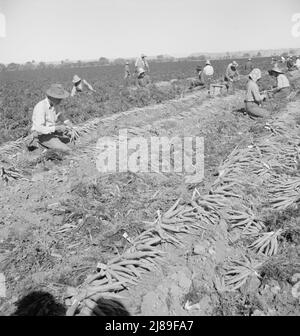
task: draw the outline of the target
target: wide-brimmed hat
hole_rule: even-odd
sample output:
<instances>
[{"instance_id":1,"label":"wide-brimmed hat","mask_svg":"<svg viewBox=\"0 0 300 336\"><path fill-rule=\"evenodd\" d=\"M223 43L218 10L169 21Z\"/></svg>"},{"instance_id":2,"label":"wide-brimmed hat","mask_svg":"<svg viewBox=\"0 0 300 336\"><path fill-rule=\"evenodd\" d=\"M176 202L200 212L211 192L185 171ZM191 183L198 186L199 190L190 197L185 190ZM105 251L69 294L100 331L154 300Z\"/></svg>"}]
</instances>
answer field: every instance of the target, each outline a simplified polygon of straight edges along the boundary
<instances>
[{"instance_id":1,"label":"wide-brimmed hat","mask_svg":"<svg viewBox=\"0 0 300 336\"><path fill-rule=\"evenodd\" d=\"M261 70L257 68L253 69L249 75L250 78L256 82L257 81L260 79L261 79Z\"/></svg>"},{"instance_id":2,"label":"wide-brimmed hat","mask_svg":"<svg viewBox=\"0 0 300 336\"><path fill-rule=\"evenodd\" d=\"M285 73L282 71L284 70L281 70L278 66L274 66L271 70L268 71L269 73L270 74L274 72L281 74Z\"/></svg>"},{"instance_id":3,"label":"wide-brimmed hat","mask_svg":"<svg viewBox=\"0 0 300 336\"><path fill-rule=\"evenodd\" d=\"M75 84L81 81L81 79L78 75L74 75L72 82Z\"/></svg>"},{"instance_id":4,"label":"wide-brimmed hat","mask_svg":"<svg viewBox=\"0 0 300 336\"><path fill-rule=\"evenodd\" d=\"M248 61L252 61L252 59L250 58L248 58Z\"/></svg>"},{"instance_id":5,"label":"wide-brimmed hat","mask_svg":"<svg viewBox=\"0 0 300 336\"><path fill-rule=\"evenodd\" d=\"M129 65L129 62L128 61L124 64Z\"/></svg>"},{"instance_id":6,"label":"wide-brimmed hat","mask_svg":"<svg viewBox=\"0 0 300 336\"><path fill-rule=\"evenodd\" d=\"M46 94L49 98L50 97L58 99L64 99L68 97L69 97L69 93L65 90L61 84L52 84L48 90L47 89Z\"/></svg>"},{"instance_id":7,"label":"wide-brimmed hat","mask_svg":"<svg viewBox=\"0 0 300 336\"><path fill-rule=\"evenodd\" d=\"M141 58L148 57L146 55L142 53L141 56Z\"/></svg>"},{"instance_id":8,"label":"wide-brimmed hat","mask_svg":"<svg viewBox=\"0 0 300 336\"><path fill-rule=\"evenodd\" d=\"M233 61L232 64L234 67L238 67L238 63L235 61Z\"/></svg>"},{"instance_id":9,"label":"wide-brimmed hat","mask_svg":"<svg viewBox=\"0 0 300 336\"><path fill-rule=\"evenodd\" d=\"M211 65L211 64L210 60L206 60L206 65Z\"/></svg>"}]
</instances>

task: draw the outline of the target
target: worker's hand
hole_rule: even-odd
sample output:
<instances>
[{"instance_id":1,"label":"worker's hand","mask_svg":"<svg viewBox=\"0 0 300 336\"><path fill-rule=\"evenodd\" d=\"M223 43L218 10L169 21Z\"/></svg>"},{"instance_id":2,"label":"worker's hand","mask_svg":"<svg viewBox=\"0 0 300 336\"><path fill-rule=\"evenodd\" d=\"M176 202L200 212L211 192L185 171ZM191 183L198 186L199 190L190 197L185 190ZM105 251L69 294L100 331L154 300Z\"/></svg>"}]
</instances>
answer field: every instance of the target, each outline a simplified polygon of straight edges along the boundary
<instances>
[{"instance_id":1,"label":"worker's hand","mask_svg":"<svg viewBox=\"0 0 300 336\"><path fill-rule=\"evenodd\" d=\"M59 125L55 126L55 131L60 132L65 132L67 129L68 128L64 125Z\"/></svg>"}]
</instances>

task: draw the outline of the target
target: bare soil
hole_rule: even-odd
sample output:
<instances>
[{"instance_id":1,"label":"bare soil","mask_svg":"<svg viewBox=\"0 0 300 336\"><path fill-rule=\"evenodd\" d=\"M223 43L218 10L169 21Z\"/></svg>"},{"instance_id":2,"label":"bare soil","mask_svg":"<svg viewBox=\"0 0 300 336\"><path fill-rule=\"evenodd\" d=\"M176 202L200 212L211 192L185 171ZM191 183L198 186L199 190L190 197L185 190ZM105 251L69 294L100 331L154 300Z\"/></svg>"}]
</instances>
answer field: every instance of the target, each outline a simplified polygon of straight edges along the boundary
<instances>
[{"instance_id":1,"label":"bare soil","mask_svg":"<svg viewBox=\"0 0 300 336\"><path fill-rule=\"evenodd\" d=\"M105 262L128 247L128 242L122 237L125 231L131 237L138 235L144 228L143 222L154 220L157 210L167 211L180 196L184 201L191 198L195 185L186 184L183 174L132 173L102 174L96 169L95 160L92 154L78 154L74 149L74 155L36 164L36 154L20 153L16 158L29 180L14 181L6 185L1 182L0 207L0 271L6 275L7 297L0 299L0 315L10 315L13 311L16 300L32 290L43 289L53 294L62 303L68 286L77 287L95 270L98 262ZM167 245L162 247L167 253L163 263L156 271L146 274L137 286L133 286L122 293L124 304L133 315L197 316L202 315L300 315L299 303L290 294L292 285L271 275L267 282L251 281L242 290L222 294L216 289L214 281L216 274L229 257L238 257L243 254L243 245L230 241L226 225L208 227L198 236L181 235L184 248ZM80 140L76 147L81 150L92 147L101 135L117 136L120 129L128 129L130 136L203 136L205 143L205 179L195 187L202 193L207 192L216 178L218 167L238 144L250 144L253 138L266 132L263 121L253 120L242 113L244 93L240 91L225 97L208 98L202 90L182 98L156 105L117 114L103 119L97 130ZM275 113L288 116L294 124L299 116L300 101L296 100ZM298 255L292 248L288 258L293 258ZM273 290L278 285L279 291Z\"/></svg>"}]
</instances>

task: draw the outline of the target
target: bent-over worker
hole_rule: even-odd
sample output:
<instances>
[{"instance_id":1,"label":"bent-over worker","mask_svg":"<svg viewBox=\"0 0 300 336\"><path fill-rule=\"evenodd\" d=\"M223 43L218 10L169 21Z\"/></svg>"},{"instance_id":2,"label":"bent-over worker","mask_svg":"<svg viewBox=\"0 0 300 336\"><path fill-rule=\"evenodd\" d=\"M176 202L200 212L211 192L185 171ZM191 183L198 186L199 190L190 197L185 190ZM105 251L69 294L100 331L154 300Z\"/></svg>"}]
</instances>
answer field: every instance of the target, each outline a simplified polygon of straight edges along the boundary
<instances>
[{"instance_id":1,"label":"bent-over worker","mask_svg":"<svg viewBox=\"0 0 300 336\"><path fill-rule=\"evenodd\" d=\"M92 92L96 92L95 91L91 85L84 79L82 79L77 75L75 75L72 80L73 86L71 93L71 97L75 96L77 94L75 93L83 92L83 89L85 85L89 90L91 90Z\"/></svg>"},{"instance_id":2,"label":"bent-over worker","mask_svg":"<svg viewBox=\"0 0 300 336\"><path fill-rule=\"evenodd\" d=\"M144 82L143 80L147 72L148 74L150 71L149 65L146 59L147 56L145 54L141 54L141 57L138 57L135 63L135 71L137 75L138 84L141 86L144 86Z\"/></svg>"},{"instance_id":3,"label":"bent-over worker","mask_svg":"<svg viewBox=\"0 0 300 336\"><path fill-rule=\"evenodd\" d=\"M238 65L239 64L235 61L233 61L233 62L229 64L226 70L225 76L224 81L225 79L225 84L228 92L230 90L234 91L233 83L234 81L239 79L239 74L237 69Z\"/></svg>"},{"instance_id":4,"label":"bent-over worker","mask_svg":"<svg viewBox=\"0 0 300 336\"><path fill-rule=\"evenodd\" d=\"M214 69L209 60L208 61L207 59L206 64L201 73L201 81L205 86L208 91L209 94L210 92L210 88L213 78L214 73Z\"/></svg>"}]
</instances>

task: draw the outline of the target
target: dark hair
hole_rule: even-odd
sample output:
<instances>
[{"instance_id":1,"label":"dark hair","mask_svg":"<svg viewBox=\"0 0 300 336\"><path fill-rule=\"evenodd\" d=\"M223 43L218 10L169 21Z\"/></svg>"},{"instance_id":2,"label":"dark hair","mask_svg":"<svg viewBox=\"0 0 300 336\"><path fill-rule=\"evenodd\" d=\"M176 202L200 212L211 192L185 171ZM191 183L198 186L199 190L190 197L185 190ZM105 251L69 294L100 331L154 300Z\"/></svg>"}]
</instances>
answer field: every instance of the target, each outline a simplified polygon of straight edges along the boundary
<instances>
[{"instance_id":1,"label":"dark hair","mask_svg":"<svg viewBox=\"0 0 300 336\"><path fill-rule=\"evenodd\" d=\"M96 301L97 305L98 311L100 311L104 314L101 316L130 316L130 314L126 309L123 304L118 301L111 299L102 298ZM97 311L93 312L97 315Z\"/></svg>"},{"instance_id":2,"label":"dark hair","mask_svg":"<svg viewBox=\"0 0 300 336\"><path fill-rule=\"evenodd\" d=\"M34 291L25 296L16 303L17 309L11 316L63 316L66 314L66 310L65 306L57 302L53 296L49 293L41 291Z\"/></svg>"},{"instance_id":3,"label":"dark hair","mask_svg":"<svg viewBox=\"0 0 300 336\"><path fill-rule=\"evenodd\" d=\"M25 296L19 300L16 304L17 308L15 312L10 316L66 316L66 309L65 305L57 302L53 296L49 293L41 291L34 291ZM93 310L93 314L100 316L130 316L130 314L124 306L123 304L113 299L101 298L96 301L97 306Z\"/></svg>"}]
</instances>

